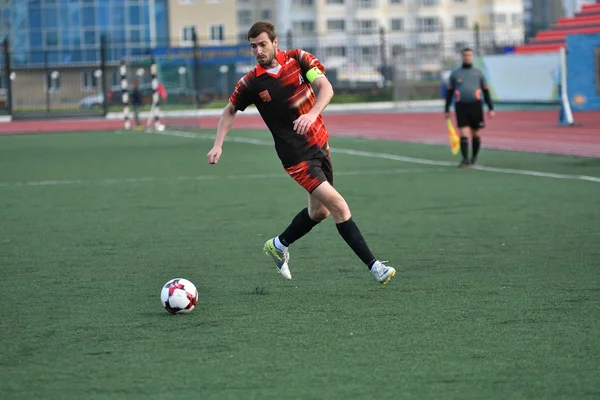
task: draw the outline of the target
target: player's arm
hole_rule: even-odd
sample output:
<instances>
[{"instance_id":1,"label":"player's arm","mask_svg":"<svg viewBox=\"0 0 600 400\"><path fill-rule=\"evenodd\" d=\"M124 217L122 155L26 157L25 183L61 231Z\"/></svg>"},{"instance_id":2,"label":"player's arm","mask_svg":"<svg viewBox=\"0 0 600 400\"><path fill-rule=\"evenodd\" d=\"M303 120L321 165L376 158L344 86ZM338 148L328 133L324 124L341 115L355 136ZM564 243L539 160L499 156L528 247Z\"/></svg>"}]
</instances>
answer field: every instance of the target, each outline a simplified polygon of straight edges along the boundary
<instances>
[{"instance_id":1,"label":"player's arm","mask_svg":"<svg viewBox=\"0 0 600 400\"><path fill-rule=\"evenodd\" d=\"M308 72L307 76L313 87L317 89L316 101L311 110L307 113L302 115L294 121L294 128L297 134L303 135L307 133L309 129L329 103L334 95L333 87L325 75L316 68ZM311 71L315 74L312 76Z\"/></svg>"},{"instance_id":2,"label":"player's arm","mask_svg":"<svg viewBox=\"0 0 600 400\"><path fill-rule=\"evenodd\" d=\"M327 106L331 100L334 94L333 88L331 84L325 75L320 75L317 79L312 82L312 86L317 89L316 102L312 108L310 112L318 115L322 113Z\"/></svg>"},{"instance_id":3,"label":"player's arm","mask_svg":"<svg viewBox=\"0 0 600 400\"><path fill-rule=\"evenodd\" d=\"M230 129L234 121L237 111L235 107L230 101L223 111L218 125L216 138L213 147L207 155L209 164L216 164L219 160L222 153L222 146L226 136Z\"/></svg>"},{"instance_id":4,"label":"player's arm","mask_svg":"<svg viewBox=\"0 0 600 400\"><path fill-rule=\"evenodd\" d=\"M445 117L447 118L449 117L450 107L453 97L455 88L454 81L455 79L453 74L452 74L449 79L449 83L446 94L445 108L444 109Z\"/></svg>"},{"instance_id":5,"label":"player's arm","mask_svg":"<svg viewBox=\"0 0 600 400\"><path fill-rule=\"evenodd\" d=\"M480 85L483 93L484 99L485 102L488 107L488 109L490 117L493 117L494 113L494 107L489 90L485 77L483 73L481 73L481 80Z\"/></svg>"}]
</instances>

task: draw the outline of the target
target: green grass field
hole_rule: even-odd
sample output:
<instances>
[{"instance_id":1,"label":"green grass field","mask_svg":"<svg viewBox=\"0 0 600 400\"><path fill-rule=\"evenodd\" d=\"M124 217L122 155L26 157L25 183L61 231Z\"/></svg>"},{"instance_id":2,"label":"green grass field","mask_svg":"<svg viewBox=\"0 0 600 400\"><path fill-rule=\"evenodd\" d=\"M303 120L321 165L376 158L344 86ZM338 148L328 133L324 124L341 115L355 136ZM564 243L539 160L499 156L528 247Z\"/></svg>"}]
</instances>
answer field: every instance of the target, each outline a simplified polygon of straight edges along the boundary
<instances>
[{"instance_id":1,"label":"green grass field","mask_svg":"<svg viewBox=\"0 0 600 400\"><path fill-rule=\"evenodd\" d=\"M338 235L332 220L324 222L291 248L292 281L284 281L261 250L264 242L281 231L306 202L304 191L283 172L266 133L234 131L229 136L252 140L226 143L220 164L209 167L205 155L212 145L207 132L173 132L176 136L139 133L117 134L113 132L0 137L0 399L8 399L373 399L576 399L600 397L600 182L575 179L576 174L600 178L600 160L483 150L480 161L491 170L459 170L447 147L345 138L332 138L336 183L375 254L398 268L397 276L386 286L378 285ZM192 280L199 289L199 307L190 315L172 316L160 307L159 294L163 283L176 276ZM523 171L563 174L560 180Z\"/></svg>"}]
</instances>

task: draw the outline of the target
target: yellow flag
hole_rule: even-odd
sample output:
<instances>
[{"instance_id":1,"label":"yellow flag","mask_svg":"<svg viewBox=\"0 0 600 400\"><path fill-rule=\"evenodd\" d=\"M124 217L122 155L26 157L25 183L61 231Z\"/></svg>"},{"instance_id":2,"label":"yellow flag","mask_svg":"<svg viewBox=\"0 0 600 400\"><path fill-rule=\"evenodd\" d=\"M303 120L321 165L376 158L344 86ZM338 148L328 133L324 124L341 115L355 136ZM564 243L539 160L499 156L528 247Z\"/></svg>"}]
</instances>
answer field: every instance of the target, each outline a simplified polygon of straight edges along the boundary
<instances>
[{"instance_id":1,"label":"yellow flag","mask_svg":"<svg viewBox=\"0 0 600 400\"><path fill-rule=\"evenodd\" d=\"M456 131L452 122L450 118L447 118L447 125L449 137L449 140L452 153L454 155L458 154L460 150L460 138Z\"/></svg>"}]
</instances>

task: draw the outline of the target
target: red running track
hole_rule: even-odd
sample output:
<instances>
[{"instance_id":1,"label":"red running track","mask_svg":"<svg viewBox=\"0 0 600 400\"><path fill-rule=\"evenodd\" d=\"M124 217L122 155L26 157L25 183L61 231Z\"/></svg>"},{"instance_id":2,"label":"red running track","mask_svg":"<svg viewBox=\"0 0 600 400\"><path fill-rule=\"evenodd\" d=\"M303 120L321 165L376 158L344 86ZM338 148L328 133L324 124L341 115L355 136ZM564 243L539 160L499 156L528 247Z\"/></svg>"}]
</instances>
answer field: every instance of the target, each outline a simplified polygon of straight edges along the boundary
<instances>
[{"instance_id":1,"label":"red running track","mask_svg":"<svg viewBox=\"0 0 600 400\"><path fill-rule=\"evenodd\" d=\"M493 120L488 120L483 135L484 146L488 148L572 155L587 157L600 157L600 111L575 113L575 120L581 126L561 127L557 125L557 111L547 110L539 111L499 111ZM357 113L355 114L325 114L325 121L331 135L385 139L435 144L448 144L445 121L442 113ZM51 120L17 121L0 124L0 134L47 133L116 130L122 129L123 122L103 119L70 120ZM204 117L200 119L171 119L166 121L166 125L216 129L218 117ZM234 128L245 129L267 129L259 115L241 115L235 121Z\"/></svg>"}]
</instances>

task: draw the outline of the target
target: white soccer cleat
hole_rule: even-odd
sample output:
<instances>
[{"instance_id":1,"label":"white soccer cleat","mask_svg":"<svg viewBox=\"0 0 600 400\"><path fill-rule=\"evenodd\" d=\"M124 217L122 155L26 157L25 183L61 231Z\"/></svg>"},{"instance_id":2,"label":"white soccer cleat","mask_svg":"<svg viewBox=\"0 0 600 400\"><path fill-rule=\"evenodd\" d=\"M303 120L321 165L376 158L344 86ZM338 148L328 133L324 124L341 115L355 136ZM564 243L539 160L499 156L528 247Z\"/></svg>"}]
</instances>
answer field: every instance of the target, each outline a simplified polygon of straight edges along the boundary
<instances>
[{"instance_id":1,"label":"white soccer cleat","mask_svg":"<svg viewBox=\"0 0 600 400\"><path fill-rule=\"evenodd\" d=\"M289 251L282 252L274 245L274 238L266 242L263 249L267 255L271 256L275 263L277 267L279 272L285 279L290 280L292 279L291 273L289 269L288 263L289 259Z\"/></svg>"},{"instance_id":2,"label":"white soccer cleat","mask_svg":"<svg viewBox=\"0 0 600 400\"><path fill-rule=\"evenodd\" d=\"M386 266L381 261L376 261L373 265L371 269L371 273L375 278L379 282L384 285L389 282L394 275L395 275L396 271L393 267Z\"/></svg>"}]
</instances>

